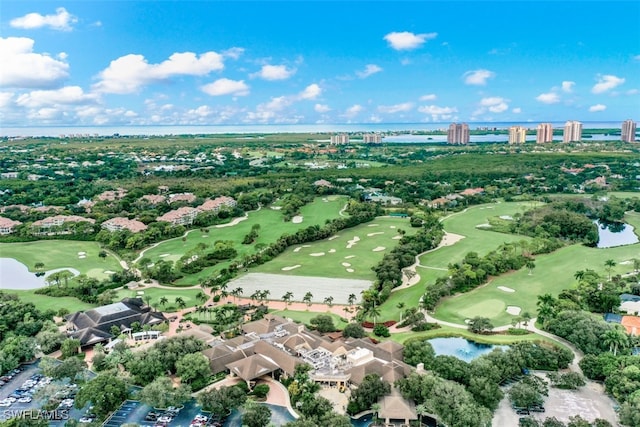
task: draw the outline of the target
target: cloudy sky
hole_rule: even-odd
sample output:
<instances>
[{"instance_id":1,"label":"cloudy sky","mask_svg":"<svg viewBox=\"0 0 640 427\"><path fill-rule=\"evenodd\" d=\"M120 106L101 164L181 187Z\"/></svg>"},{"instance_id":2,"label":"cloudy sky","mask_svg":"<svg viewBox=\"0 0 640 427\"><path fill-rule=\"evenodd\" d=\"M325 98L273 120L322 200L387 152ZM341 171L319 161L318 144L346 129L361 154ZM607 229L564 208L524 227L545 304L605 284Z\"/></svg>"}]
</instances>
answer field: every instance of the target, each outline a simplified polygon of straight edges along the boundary
<instances>
[{"instance_id":1,"label":"cloudy sky","mask_svg":"<svg viewBox=\"0 0 640 427\"><path fill-rule=\"evenodd\" d=\"M640 2L636 1L423 1L286 1L41 1L3 1L0 19L0 125L5 127L59 125L131 125L401 123L464 121L598 121L640 119Z\"/></svg>"}]
</instances>

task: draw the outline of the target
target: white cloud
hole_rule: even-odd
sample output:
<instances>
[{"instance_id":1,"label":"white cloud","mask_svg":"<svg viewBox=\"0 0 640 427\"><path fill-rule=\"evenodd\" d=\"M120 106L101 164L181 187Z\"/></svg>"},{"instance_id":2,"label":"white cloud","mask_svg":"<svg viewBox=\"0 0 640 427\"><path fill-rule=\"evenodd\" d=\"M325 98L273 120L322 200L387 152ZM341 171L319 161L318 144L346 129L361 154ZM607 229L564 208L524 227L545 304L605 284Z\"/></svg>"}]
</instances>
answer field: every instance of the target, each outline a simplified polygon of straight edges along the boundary
<instances>
[{"instance_id":1,"label":"white cloud","mask_svg":"<svg viewBox=\"0 0 640 427\"><path fill-rule=\"evenodd\" d=\"M298 96L299 99L304 100L312 100L316 98L322 93L322 89L319 85L314 83L307 86Z\"/></svg>"},{"instance_id":2,"label":"white cloud","mask_svg":"<svg viewBox=\"0 0 640 427\"><path fill-rule=\"evenodd\" d=\"M356 71L356 74L358 78L364 79L372 75L382 71L383 69L377 65L373 64L367 64L364 70L362 71Z\"/></svg>"},{"instance_id":3,"label":"white cloud","mask_svg":"<svg viewBox=\"0 0 640 427\"><path fill-rule=\"evenodd\" d=\"M437 33L415 34L411 32L403 31L405 32L391 32L384 36L384 41L385 39L394 50L413 50L423 45L427 41L437 37Z\"/></svg>"},{"instance_id":4,"label":"white cloud","mask_svg":"<svg viewBox=\"0 0 640 427\"><path fill-rule=\"evenodd\" d=\"M573 91L573 87L575 86L575 82L571 81L563 81L561 86L563 92L570 93Z\"/></svg>"},{"instance_id":5,"label":"white cloud","mask_svg":"<svg viewBox=\"0 0 640 427\"><path fill-rule=\"evenodd\" d=\"M361 105L357 104L355 104L347 109L344 114L345 117L351 118L355 116L364 110L364 109Z\"/></svg>"},{"instance_id":6,"label":"white cloud","mask_svg":"<svg viewBox=\"0 0 640 427\"><path fill-rule=\"evenodd\" d=\"M296 69L289 69L284 65L263 65L260 71L249 75L252 77L256 77L271 81L278 80L284 80L289 78L295 74Z\"/></svg>"},{"instance_id":7,"label":"white cloud","mask_svg":"<svg viewBox=\"0 0 640 427\"><path fill-rule=\"evenodd\" d=\"M627 95L634 95L639 93L640 91L637 89L631 89L627 91L624 93Z\"/></svg>"},{"instance_id":8,"label":"white cloud","mask_svg":"<svg viewBox=\"0 0 640 427\"><path fill-rule=\"evenodd\" d=\"M500 113L506 111L508 108L507 100L501 97L489 97L487 98L483 98L480 102L481 108L485 108L494 113Z\"/></svg>"},{"instance_id":9,"label":"white cloud","mask_svg":"<svg viewBox=\"0 0 640 427\"><path fill-rule=\"evenodd\" d=\"M513 108L512 111L514 114L518 114L522 113L522 109L519 107L515 107L517 108Z\"/></svg>"},{"instance_id":10,"label":"white cloud","mask_svg":"<svg viewBox=\"0 0 640 427\"><path fill-rule=\"evenodd\" d=\"M232 48L225 50L222 52L222 56L230 58L236 60L243 54L245 50L244 48L236 47L232 47Z\"/></svg>"},{"instance_id":11,"label":"white cloud","mask_svg":"<svg viewBox=\"0 0 640 427\"><path fill-rule=\"evenodd\" d=\"M598 77L598 82L593 87L591 91L595 94L599 94L605 92L614 88L624 83L626 79L611 75L602 75Z\"/></svg>"},{"instance_id":12,"label":"white cloud","mask_svg":"<svg viewBox=\"0 0 640 427\"><path fill-rule=\"evenodd\" d=\"M589 112L598 112L606 110L607 107L605 105L601 104L597 104L589 107Z\"/></svg>"},{"instance_id":13,"label":"white cloud","mask_svg":"<svg viewBox=\"0 0 640 427\"><path fill-rule=\"evenodd\" d=\"M68 86L55 90L41 90L33 91L20 95L16 100L16 104L23 107L32 108L38 108L48 106L73 105L79 105L92 104L97 102L98 98L97 94L89 93L85 93L81 87L77 86Z\"/></svg>"},{"instance_id":14,"label":"white cloud","mask_svg":"<svg viewBox=\"0 0 640 427\"><path fill-rule=\"evenodd\" d=\"M72 26L70 25L77 23L78 19L72 15L64 8L62 7L56 9L56 14L52 15L42 15L38 13L30 13L22 17L12 19L10 22L11 27L22 29L36 29L46 27L56 30L63 31L72 31Z\"/></svg>"},{"instance_id":15,"label":"white cloud","mask_svg":"<svg viewBox=\"0 0 640 427\"><path fill-rule=\"evenodd\" d=\"M414 104L410 102L406 102L406 103L397 104L389 106L378 106L378 111L382 113L394 114L400 112L407 112L413 109L414 105Z\"/></svg>"},{"instance_id":16,"label":"white cloud","mask_svg":"<svg viewBox=\"0 0 640 427\"><path fill-rule=\"evenodd\" d=\"M464 78L465 84L472 85L486 85L488 79L494 77L495 73L491 71L483 69L478 69L480 70L475 70L466 72L463 76Z\"/></svg>"},{"instance_id":17,"label":"white cloud","mask_svg":"<svg viewBox=\"0 0 640 427\"><path fill-rule=\"evenodd\" d=\"M244 96L249 95L249 87L243 80L237 81L225 78L222 78L201 87L202 91L211 96L221 96L225 95Z\"/></svg>"},{"instance_id":18,"label":"white cloud","mask_svg":"<svg viewBox=\"0 0 640 427\"><path fill-rule=\"evenodd\" d=\"M422 106L418 108L418 111L425 114L435 114L439 115L444 114L450 114L458 112L457 108L453 107L442 107L434 105L428 105L426 106Z\"/></svg>"},{"instance_id":19,"label":"white cloud","mask_svg":"<svg viewBox=\"0 0 640 427\"><path fill-rule=\"evenodd\" d=\"M14 93L10 92L0 92L0 109L3 109L8 108L11 104Z\"/></svg>"},{"instance_id":20,"label":"white cloud","mask_svg":"<svg viewBox=\"0 0 640 427\"><path fill-rule=\"evenodd\" d=\"M314 109L316 112L321 113L327 113L327 112L331 111L331 109L328 105L324 104L315 104Z\"/></svg>"},{"instance_id":21,"label":"white cloud","mask_svg":"<svg viewBox=\"0 0 640 427\"><path fill-rule=\"evenodd\" d=\"M418 99L421 101L432 101L437 99L437 96L434 94L427 94L422 96Z\"/></svg>"},{"instance_id":22,"label":"white cloud","mask_svg":"<svg viewBox=\"0 0 640 427\"><path fill-rule=\"evenodd\" d=\"M47 55L33 52L34 40L20 37L11 37L7 38L0 38L0 58L2 58L2 65L0 69L0 87L29 88L49 88L55 86L68 77L69 65L62 61L57 60Z\"/></svg>"},{"instance_id":23,"label":"white cloud","mask_svg":"<svg viewBox=\"0 0 640 427\"><path fill-rule=\"evenodd\" d=\"M559 95L553 92L548 92L550 93L543 93L539 95L535 98L536 100L545 104L554 104L560 102L560 98Z\"/></svg>"},{"instance_id":24,"label":"white cloud","mask_svg":"<svg viewBox=\"0 0 640 427\"><path fill-rule=\"evenodd\" d=\"M112 61L106 69L99 73L100 81L93 86L96 91L108 93L123 94L136 92L142 87L151 83L166 80L179 75L202 76L212 71L224 69L223 56L215 52L211 51L202 54L198 57L194 52L174 53L166 60L158 64L149 64L143 55L129 54Z\"/></svg>"}]
</instances>

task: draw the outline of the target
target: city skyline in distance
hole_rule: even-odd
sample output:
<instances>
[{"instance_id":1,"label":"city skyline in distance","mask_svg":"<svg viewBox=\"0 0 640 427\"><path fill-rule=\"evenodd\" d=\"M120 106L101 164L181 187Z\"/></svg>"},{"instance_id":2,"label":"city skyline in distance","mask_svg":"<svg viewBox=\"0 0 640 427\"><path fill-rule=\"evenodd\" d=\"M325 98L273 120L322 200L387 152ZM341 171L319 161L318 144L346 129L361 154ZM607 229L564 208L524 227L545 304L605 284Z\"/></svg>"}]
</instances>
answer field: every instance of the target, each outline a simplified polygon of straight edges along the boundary
<instances>
[{"instance_id":1,"label":"city skyline in distance","mask_svg":"<svg viewBox=\"0 0 640 427\"><path fill-rule=\"evenodd\" d=\"M0 26L0 57L4 65L0 70L0 123L3 128L39 126L146 126L348 124L480 122L516 122L536 124L541 122L637 120L640 115L640 30L634 17L640 15L640 3L619 1L495 2L177 2L64 2L9 2L4 3Z\"/></svg>"}]
</instances>

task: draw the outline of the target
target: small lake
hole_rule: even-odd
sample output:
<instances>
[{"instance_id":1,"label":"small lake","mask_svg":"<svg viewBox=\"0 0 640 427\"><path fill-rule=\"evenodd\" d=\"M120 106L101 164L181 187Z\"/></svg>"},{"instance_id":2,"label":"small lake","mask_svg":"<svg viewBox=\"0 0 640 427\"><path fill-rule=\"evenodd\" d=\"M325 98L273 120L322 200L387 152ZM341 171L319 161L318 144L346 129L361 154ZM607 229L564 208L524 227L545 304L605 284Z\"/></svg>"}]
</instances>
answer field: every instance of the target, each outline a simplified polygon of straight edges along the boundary
<instances>
[{"instance_id":1,"label":"small lake","mask_svg":"<svg viewBox=\"0 0 640 427\"><path fill-rule=\"evenodd\" d=\"M81 273L77 270L69 267L54 269L45 272L45 275L38 277L34 273L29 271L26 265L12 258L0 258L0 289L21 290L28 290L41 288L47 286L45 278L52 273L64 270L69 270L75 277Z\"/></svg>"},{"instance_id":2,"label":"small lake","mask_svg":"<svg viewBox=\"0 0 640 427\"><path fill-rule=\"evenodd\" d=\"M449 337L445 338L439 338L429 339L428 341L432 346L436 355L446 355L456 357L466 362L469 362L482 355L489 353L495 348L504 349L509 348L507 346L484 344L479 343L462 338L456 337Z\"/></svg>"},{"instance_id":3,"label":"small lake","mask_svg":"<svg viewBox=\"0 0 640 427\"><path fill-rule=\"evenodd\" d=\"M634 244L639 242L639 238L634 231L634 227L628 224L620 223L602 223L599 221L594 221L598 228L599 238L597 248L607 248L626 245Z\"/></svg>"}]
</instances>

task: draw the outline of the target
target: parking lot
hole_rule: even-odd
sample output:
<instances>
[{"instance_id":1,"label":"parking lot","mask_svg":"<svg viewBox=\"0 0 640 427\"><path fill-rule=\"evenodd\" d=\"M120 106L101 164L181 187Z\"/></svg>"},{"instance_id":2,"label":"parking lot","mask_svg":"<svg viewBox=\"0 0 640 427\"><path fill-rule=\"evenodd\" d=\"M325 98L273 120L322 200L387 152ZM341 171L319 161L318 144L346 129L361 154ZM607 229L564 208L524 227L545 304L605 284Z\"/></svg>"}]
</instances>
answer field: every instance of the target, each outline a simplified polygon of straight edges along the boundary
<instances>
[{"instance_id":1,"label":"parking lot","mask_svg":"<svg viewBox=\"0 0 640 427\"><path fill-rule=\"evenodd\" d=\"M194 426L198 424L195 420L198 415L202 415L200 407L194 400L190 400L180 409L175 411L157 410L149 406L138 401L127 400L121 406L107 421L104 425L106 427L119 427L125 423L130 423L145 427L162 426L167 427Z\"/></svg>"}]
</instances>

